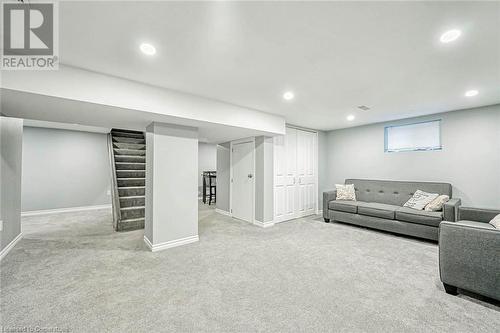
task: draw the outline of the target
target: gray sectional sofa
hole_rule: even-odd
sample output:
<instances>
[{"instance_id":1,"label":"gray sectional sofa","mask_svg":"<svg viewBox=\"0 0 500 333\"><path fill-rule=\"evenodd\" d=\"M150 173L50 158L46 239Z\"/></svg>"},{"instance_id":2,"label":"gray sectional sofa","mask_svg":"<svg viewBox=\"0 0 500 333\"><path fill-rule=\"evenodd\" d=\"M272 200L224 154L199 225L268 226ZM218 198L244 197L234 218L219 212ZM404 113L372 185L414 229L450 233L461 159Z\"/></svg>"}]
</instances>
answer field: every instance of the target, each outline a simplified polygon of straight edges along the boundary
<instances>
[{"instance_id":1,"label":"gray sectional sofa","mask_svg":"<svg viewBox=\"0 0 500 333\"><path fill-rule=\"evenodd\" d=\"M455 222L461 200L452 197L452 185L447 183L374 180L355 179L346 179L344 184L355 184L356 201L336 201L336 190L323 192L323 215L325 222L335 221L353 224L437 241L439 225L443 220ZM447 195L452 199L444 205L442 212L436 212L420 211L402 206L413 195L416 190Z\"/></svg>"},{"instance_id":2,"label":"gray sectional sofa","mask_svg":"<svg viewBox=\"0 0 500 333\"><path fill-rule=\"evenodd\" d=\"M441 280L447 293L456 295L459 288L474 292L500 301L500 231L491 225L489 221L499 214L500 210L494 210L459 207L458 222L454 223L444 222L440 224L439 243L439 268Z\"/></svg>"}]
</instances>

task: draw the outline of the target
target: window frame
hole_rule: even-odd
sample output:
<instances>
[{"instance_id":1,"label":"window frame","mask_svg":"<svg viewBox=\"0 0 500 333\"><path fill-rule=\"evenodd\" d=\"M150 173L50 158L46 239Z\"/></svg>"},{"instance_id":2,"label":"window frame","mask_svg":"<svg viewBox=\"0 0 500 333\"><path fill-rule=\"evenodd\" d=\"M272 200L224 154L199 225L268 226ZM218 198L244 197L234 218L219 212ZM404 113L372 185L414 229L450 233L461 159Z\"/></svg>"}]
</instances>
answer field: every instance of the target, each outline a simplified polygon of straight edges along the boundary
<instances>
[{"instance_id":1,"label":"window frame","mask_svg":"<svg viewBox=\"0 0 500 333\"><path fill-rule=\"evenodd\" d=\"M420 121L402 124L396 125L384 126L384 152L387 153L410 152L438 151L443 150L442 139L442 119L437 119L433 120ZM439 146L416 148L417 147L406 149L388 149L388 131L390 128L401 127L423 124L428 123L434 123L436 122L438 123L439 137Z\"/></svg>"}]
</instances>

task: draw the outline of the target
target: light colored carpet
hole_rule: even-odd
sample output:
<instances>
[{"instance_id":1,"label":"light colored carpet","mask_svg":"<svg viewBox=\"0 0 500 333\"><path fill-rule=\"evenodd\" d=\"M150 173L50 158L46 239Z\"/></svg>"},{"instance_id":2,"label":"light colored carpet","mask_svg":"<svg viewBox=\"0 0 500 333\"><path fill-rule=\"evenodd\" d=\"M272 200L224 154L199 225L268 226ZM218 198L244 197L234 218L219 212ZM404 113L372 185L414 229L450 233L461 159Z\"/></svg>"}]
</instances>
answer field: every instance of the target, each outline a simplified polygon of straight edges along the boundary
<instances>
[{"instance_id":1,"label":"light colored carpet","mask_svg":"<svg viewBox=\"0 0 500 333\"><path fill-rule=\"evenodd\" d=\"M25 237L1 263L1 325L5 327L31 326L68 328L73 332L193 332L198 331L215 332L334 332L497 332L500 325L500 309L497 305L462 295L456 297L445 294L439 279L437 258L438 250L436 244L341 224L324 224L319 217L294 220L264 229L217 214L203 205L200 209L200 242L155 253L148 252L144 244L142 231L116 233L112 231L110 211L98 211L25 218L23 224Z\"/></svg>"}]
</instances>

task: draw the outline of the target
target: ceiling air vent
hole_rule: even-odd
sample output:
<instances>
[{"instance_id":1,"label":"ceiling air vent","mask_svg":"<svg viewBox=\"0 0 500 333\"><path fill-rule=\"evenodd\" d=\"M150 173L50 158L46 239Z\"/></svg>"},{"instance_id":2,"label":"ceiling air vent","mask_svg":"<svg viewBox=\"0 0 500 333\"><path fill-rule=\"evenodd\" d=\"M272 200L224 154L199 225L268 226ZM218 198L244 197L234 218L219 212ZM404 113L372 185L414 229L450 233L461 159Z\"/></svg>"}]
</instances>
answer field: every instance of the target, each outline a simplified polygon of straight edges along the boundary
<instances>
[{"instance_id":1,"label":"ceiling air vent","mask_svg":"<svg viewBox=\"0 0 500 333\"><path fill-rule=\"evenodd\" d=\"M358 109L360 109L364 111L366 111L370 110L370 108L364 105L360 105L359 107L358 105Z\"/></svg>"}]
</instances>

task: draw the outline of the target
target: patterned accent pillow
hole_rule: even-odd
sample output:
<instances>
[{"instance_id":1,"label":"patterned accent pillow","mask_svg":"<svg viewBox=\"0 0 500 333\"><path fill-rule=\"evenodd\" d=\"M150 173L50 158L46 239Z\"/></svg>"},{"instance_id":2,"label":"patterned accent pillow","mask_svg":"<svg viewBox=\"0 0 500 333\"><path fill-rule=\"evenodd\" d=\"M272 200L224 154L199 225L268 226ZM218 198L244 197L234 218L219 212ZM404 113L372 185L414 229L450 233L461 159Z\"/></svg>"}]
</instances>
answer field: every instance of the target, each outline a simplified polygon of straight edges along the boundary
<instances>
[{"instance_id":1,"label":"patterned accent pillow","mask_svg":"<svg viewBox=\"0 0 500 333\"><path fill-rule=\"evenodd\" d=\"M443 207L444 204L450 200L448 199L450 199L448 195L439 195L438 197L431 202L425 206L425 211L442 211Z\"/></svg>"},{"instance_id":2,"label":"patterned accent pillow","mask_svg":"<svg viewBox=\"0 0 500 333\"><path fill-rule=\"evenodd\" d=\"M439 196L439 194L432 193L428 193L420 190L418 190L414 193L413 197L408 200L404 205L404 207L407 207L412 208L418 210L423 210L425 206L431 202Z\"/></svg>"},{"instance_id":3,"label":"patterned accent pillow","mask_svg":"<svg viewBox=\"0 0 500 333\"><path fill-rule=\"evenodd\" d=\"M497 229L500 229L500 214L497 215L488 223L492 225Z\"/></svg>"},{"instance_id":4,"label":"patterned accent pillow","mask_svg":"<svg viewBox=\"0 0 500 333\"><path fill-rule=\"evenodd\" d=\"M341 200L356 201L355 191L354 184L345 184L347 185L335 184L337 192L336 196L336 200Z\"/></svg>"}]
</instances>

